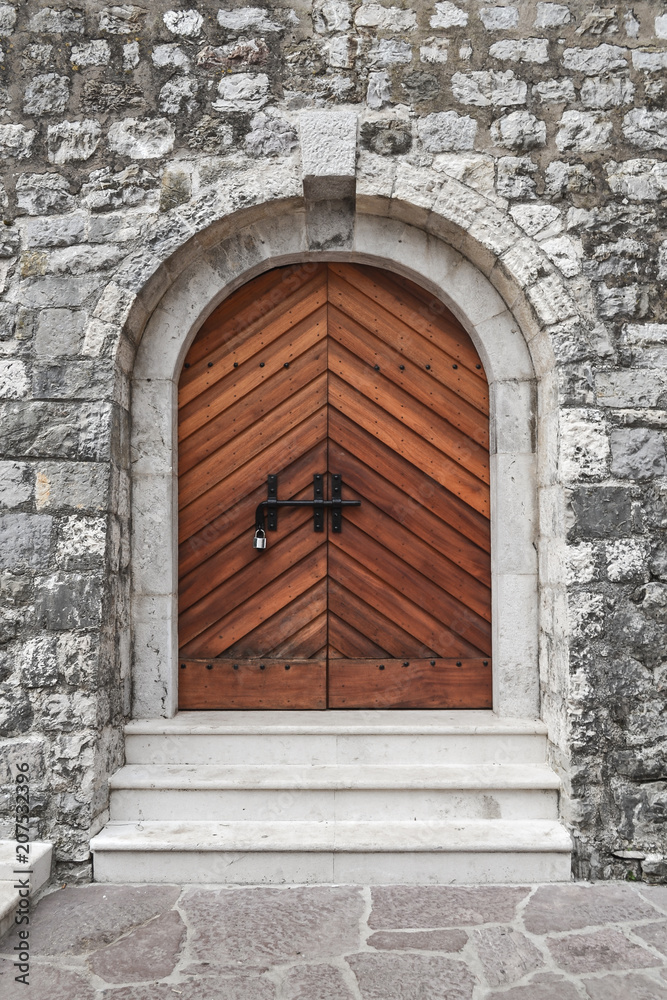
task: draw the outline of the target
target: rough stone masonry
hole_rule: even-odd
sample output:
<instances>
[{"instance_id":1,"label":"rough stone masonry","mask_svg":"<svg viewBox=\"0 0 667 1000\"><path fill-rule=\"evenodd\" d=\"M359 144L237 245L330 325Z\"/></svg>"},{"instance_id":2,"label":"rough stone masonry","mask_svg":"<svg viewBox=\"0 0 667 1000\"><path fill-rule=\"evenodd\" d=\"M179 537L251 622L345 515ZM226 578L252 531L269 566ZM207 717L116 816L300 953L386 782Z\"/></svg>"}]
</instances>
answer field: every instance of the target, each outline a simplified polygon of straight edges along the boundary
<instances>
[{"instance_id":1,"label":"rough stone masonry","mask_svg":"<svg viewBox=\"0 0 667 1000\"><path fill-rule=\"evenodd\" d=\"M667 304L661 289L667 274L667 6L663 0L554 2L474 0L235 0L107 4L93 0L47 3L0 3L0 149L4 170L0 248L0 688L5 836L12 833L10 770L18 759L31 763L34 836L55 840L60 865L87 872L89 838L106 821L107 778L122 762L122 724L131 711L131 637L129 633L129 373L128 302L193 231L204 230L215 192L224 180L231 211L262 201L262 176L272 163L299 177L298 115L303 108L348 108L360 116L359 154L380 173L403 168L407 176L454 177L498 208L534 242L585 308L586 326L564 325L558 351L559 469L568 494L562 550L549 555L568 562L567 601L555 607L544 590L541 658L548 664L551 636L564 634L567 710L559 757L568 788L567 819L576 837L575 876L667 880L667 741L667 480Z\"/></svg>"}]
</instances>

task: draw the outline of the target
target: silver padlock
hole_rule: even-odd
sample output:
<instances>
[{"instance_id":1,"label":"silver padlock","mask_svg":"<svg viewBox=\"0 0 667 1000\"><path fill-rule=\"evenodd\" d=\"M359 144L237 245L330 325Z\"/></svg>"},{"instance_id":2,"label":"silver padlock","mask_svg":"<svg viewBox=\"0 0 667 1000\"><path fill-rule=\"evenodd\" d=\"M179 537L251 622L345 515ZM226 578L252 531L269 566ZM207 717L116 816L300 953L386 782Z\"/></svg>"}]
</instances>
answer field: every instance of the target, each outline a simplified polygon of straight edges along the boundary
<instances>
[{"instance_id":1,"label":"silver padlock","mask_svg":"<svg viewBox=\"0 0 667 1000\"><path fill-rule=\"evenodd\" d=\"M253 548L261 550L266 549L267 545L267 541L266 536L264 529L257 527L255 533L253 540Z\"/></svg>"}]
</instances>

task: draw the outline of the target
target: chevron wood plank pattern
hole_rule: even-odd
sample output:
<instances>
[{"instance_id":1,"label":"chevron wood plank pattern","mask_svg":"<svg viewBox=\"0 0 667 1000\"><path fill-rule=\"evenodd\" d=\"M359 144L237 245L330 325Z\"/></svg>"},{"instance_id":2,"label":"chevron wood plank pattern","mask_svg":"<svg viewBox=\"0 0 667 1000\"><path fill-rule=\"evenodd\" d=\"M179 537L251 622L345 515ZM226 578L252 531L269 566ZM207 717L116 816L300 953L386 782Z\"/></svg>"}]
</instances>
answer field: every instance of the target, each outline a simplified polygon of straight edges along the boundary
<instances>
[{"instance_id":1,"label":"chevron wood plank pattern","mask_svg":"<svg viewBox=\"0 0 667 1000\"><path fill-rule=\"evenodd\" d=\"M488 389L481 361L465 330L437 299L404 278L376 268L345 263L309 264L271 270L235 292L206 320L188 352L179 386L179 636L182 707L488 707L491 703L491 616L489 508ZM265 552L251 547L255 505L266 499L267 475L277 473L279 499L313 499L313 473L343 475L343 500L360 500L360 506L344 508L342 530L333 533L327 512L324 532L314 532L312 508L281 508Z\"/></svg>"}]
</instances>

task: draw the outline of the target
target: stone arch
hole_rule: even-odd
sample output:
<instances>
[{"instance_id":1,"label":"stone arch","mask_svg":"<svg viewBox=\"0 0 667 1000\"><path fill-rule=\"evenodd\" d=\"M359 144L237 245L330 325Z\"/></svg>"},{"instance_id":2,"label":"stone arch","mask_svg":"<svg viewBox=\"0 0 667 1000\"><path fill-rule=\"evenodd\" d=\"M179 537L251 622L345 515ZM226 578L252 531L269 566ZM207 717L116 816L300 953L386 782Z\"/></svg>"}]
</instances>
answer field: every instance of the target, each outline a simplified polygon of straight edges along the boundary
<instances>
[{"instance_id":1,"label":"stone arch","mask_svg":"<svg viewBox=\"0 0 667 1000\"><path fill-rule=\"evenodd\" d=\"M557 507L557 433L556 348L567 350L569 325L577 322L579 308L564 281L539 248L495 204L459 182L422 172L408 184L405 177L380 177L358 171L357 208L349 238L339 246L321 248L309 229L308 206L283 186L285 197L223 215L196 234L182 221L179 249L167 256L126 262L105 291L89 334L102 341L111 305L122 314L122 334L117 342L120 367L132 377L131 477L132 481L132 628L134 644L134 717L172 716L176 710L176 544L154 545L176 517L175 420L176 388L183 357L200 324L227 295L265 269L295 261L342 258L394 269L427 288L458 316L472 337L483 359L491 387L493 501L492 512L494 595L494 710L503 715L534 717L539 713L538 626L538 547L554 545L543 522L560 520L553 511L538 526L538 489ZM548 584L557 591L559 580L553 579Z\"/></svg>"}]
</instances>

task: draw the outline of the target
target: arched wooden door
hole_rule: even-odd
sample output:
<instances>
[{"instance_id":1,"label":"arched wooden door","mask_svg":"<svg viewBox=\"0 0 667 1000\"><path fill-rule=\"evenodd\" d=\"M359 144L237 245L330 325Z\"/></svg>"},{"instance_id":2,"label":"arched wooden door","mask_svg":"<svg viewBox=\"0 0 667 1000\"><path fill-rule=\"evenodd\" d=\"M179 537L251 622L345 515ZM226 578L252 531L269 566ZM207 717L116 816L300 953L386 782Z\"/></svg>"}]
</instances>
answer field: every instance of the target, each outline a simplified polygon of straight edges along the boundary
<instances>
[{"instance_id":1,"label":"arched wooden door","mask_svg":"<svg viewBox=\"0 0 667 1000\"><path fill-rule=\"evenodd\" d=\"M250 282L227 299L204 324L188 352L179 384L179 648L179 704L182 709L408 707L491 708L488 388L481 361L467 333L438 300L408 280L381 269L345 263L309 263L274 269ZM357 507L320 507L317 526L313 506L276 508L277 530L266 530L266 549L253 548L256 507L266 499L271 475L278 500L314 500L314 475L320 475L324 499L329 499L337 475L342 499L360 501Z\"/></svg>"}]
</instances>

